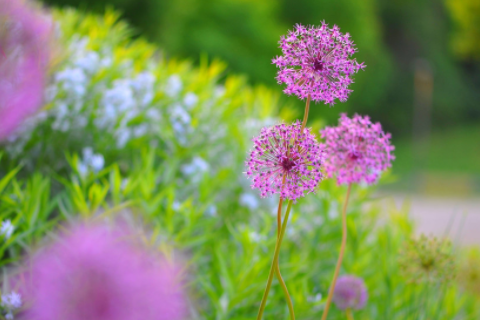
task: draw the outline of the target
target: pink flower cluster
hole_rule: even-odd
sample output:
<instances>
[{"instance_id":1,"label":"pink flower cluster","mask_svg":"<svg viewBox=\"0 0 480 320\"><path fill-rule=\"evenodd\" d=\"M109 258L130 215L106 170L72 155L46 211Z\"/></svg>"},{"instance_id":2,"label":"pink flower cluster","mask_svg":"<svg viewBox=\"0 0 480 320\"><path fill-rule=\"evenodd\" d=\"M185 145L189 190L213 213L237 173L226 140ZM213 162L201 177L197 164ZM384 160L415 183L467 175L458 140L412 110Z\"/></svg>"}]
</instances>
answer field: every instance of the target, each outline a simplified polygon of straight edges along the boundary
<instances>
[{"instance_id":1,"label":"pink flower cluster","mask_svg":"<svg viewBox=\"0 0 480 320\"><path fill-rule=\"evenodd\" d=\"M125 232L100 226L81 227L75 228L63 236L33 259L31 269L27 277L26 285L22 290L29 308L25 313L25 319L44 320L60 319L79 320L91 319L102 320L178 320L183 318L186 307L182 291L182 284L179 277L180 273L173 265L147 252L127 241L132 236Z\"/></svg>"},{"instance_id":2,"label":"pink flower cluster","mask_svg":"<svg viewBox=\"0 0 480 320\"><path fill-rule=\"evenodd\" d=\"M6 137L27 117L35 112L41 105L49 55L49 44L52 24L44 17L22 0L0 0L0 141Z\"/></svg>"},{"instance_id":3,"label":"pink flower cluster","mask_svg":"<svg viewBox=\"0 0 480 320\"><path fill-rule=\"evenodd\" d=\"M391 161L395 159L392 153L395 147L390 144L390 134L385 134L382 130L380 123L373 124L370 120L368 116L362 117L356 114L352 118L348 118L346 114L341 114L338 127L327 127L320 131L321 135L325 142L322 146L325 152L325 162L324 166L326 174L330 177L336 175L338 184L360 183L363 179L367 184L372 184L376 182L381 172L391 166Z\"/></svg>"},{"instance_id":4,"label":"pink flower cluster","mask_svg":"<svg viewBox=\"0 0 480 320\"><path fill-rule=\"evenodd\" d=\"M320 169L322 164L322 152L319 144L316 140L315 136L306 127L302 133L301 122L297 122L291 125L282 124L267 128L263 128L259 136L253 139L254 146L246 163L248 169L246 175L253 179L252 188L258 188L261 192L261 196L264 197L275 194L280 194L281 198L294 200L309 192L314 192L315 188L322 179L322 174Z\"/></svg>"},{"instance_id":5,"label":"pink flower cluster","mask_svg":"<svg viewBox=\"0 0 480 320\"><path fill-rule=\"evenodd\" d=\"M276 78L279 83L286 83L285 93L289 95L293 94L302 99L310 96L313 101L322 101L326 104L334 105L336 98L342 102L346 101L350 92L348 86L353 82L352 75L362 69L366 67L363 63L359 63L354 59L349 58L357 51L348 33L342 34L337 26L330 28L323 21L320 27L311 26L305 27L300 24L295 25L294 30L282 37L279 43L282 50L283 56L278 56L271 61L280 69Z\"/></svg>"},{"instance_id":6,"label":"pink flower cluster","mask_svg":"<svg viewBox=\"0 0 480 320\"><path fill-rule=\"evenodd\" d=\"M350 275L345 275L338 278L337 282L334 289L333 301L340 310L354 309L357 310L362 309L366 304L368 297L367 290L364 281L360 278Z\"/></svg>"}]
</instances>

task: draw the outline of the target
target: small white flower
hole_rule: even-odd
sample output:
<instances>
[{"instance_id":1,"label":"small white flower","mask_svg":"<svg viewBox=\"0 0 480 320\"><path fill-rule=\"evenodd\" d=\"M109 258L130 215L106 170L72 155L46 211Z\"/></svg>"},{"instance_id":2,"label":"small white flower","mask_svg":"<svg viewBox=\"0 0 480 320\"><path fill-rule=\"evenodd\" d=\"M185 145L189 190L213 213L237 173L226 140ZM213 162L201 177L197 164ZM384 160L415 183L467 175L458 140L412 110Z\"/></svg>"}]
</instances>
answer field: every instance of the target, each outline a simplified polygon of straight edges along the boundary
<instances>
[{"instance_id":1,"label":"small white flower","mask_svg":"<svg viewBox=\"0 0 480 320\"><path fill-rule=\"evenodd\" d=\"M102 103L105 107L105 109L110 108L112 109L108 112L115 114L116 111L121 112L125 111L135 106L135 102L131 85L130 81L125 79L121 80L116 80L114 83L113 88L107 90L104 94L102 99Z\"/></svg>"},{"instance_id":2,"label":"small white flower","mask_svg":"<svg viewBox=\"0 0 480 320\"><path fill-rule=\"evenodd\" d=\"M136 137L141 137L145 135L148 131L148 127L145 123L138 126L133 129L133 135Z\"/></svg>"},{"instance_id":3,"label":"small white flower","mask_svg":"<svg viewBox=\"0 0 480 320\"><path fill-rule=\"evenodd\" d=\"M6 294L2 295L1 299L1 303L2 307L10 311L20 308L22 304L22 300L20 294L17 293L13 291L9 294Z\"/></svg>"},{"instance_id":4,"label":"small white flower","mask_svg":"<svg viewBox=\"0 0 480 320\"><path fill-rule=\"evenodd\" d=\"M184 175L189 176L194 176L196 177L201 174L209 170L209 164L204 160L200 157L196 157L195 156L191 163L186 165L182 166L182 171Z\"/></svg>"},{"instance_id":5,"label":"small white flower","mask_svg":"<svg viewBox=\"0 0 480 320\"><path fill-rule=\"evenodd\" d=\"M172 209L175 211L178 211L180 209L181 205L178 201L175 200L172 205Z\"/></svg>"},{"instance_id":6,"label":"small white flower","mask_svg":"<svg viewBox=\"0 0 480 320\"><path fill-rule=\"evenodd\" d=\"M172 109L171 112L171 119L174 120L178 120L183 123L185 124L189 124L191 122L191 118L187 111L178 104L175 104Z\"/></svg>"},{"instance_id":7,"label":"small white flower","mask_svg":"<svg viewBox=\"0 0 480 320\"><path fill-rule=\"evenodd\" d=\"M165 88L165 92L168 96L173 97L177 96L180 92L182 89L183 85L181 80L179 76L177 75L173 75L168 78L167 83Z\"/></svg>"},{"instance_id":8,"label":"small white flower","mask_svg":"<svg viewBox=\"0 0 480 320\"><path fill-rule=\"evenodd\" d=\"M258 208L259 204L259 201L256 196L251 193L243 193L240 197L239 202L241 205L246 207L250 209L250 210L254 210Z\"/></svg>"},{"instance_id":9,"label":"small white flower","mask_svg":"<svg viewBox=\"0 0 480 320\"><path fill-rule=\"evenodd\" d=\"M121 128L123 129L118 130L116 135L117 141L117 146L118 148L122 148L127 144L131 137L131 133L129 129L125 128Z\"/></svg>"},{"instance_id":10,"label":"small white flower","mask_svg":"<svg viewBox=\"0 0 480 320\"><path fill-rule=\"evenodd\" d=\"M90 74L92 74L98 70L100 63L100 59L98 53L93 51L90 51L78 58L74 63L75 67L82 69L86 72Z\"/></svg>"},{"instance_id":11,"label":"small white flower","mask_svg":"<svg viewBox=\"0 0 480 320\"><path fill-rule=\"evenodd\" d=\"M72 95L75 97L80 97L84 95L86 91L87 78L83 70L79 68L68 68L58 73L55 77L55 81L61 82L61 85L68 95Z\"/></svg>"},{"instance_id":12,"label":"small white flower","mask_svg":"<svg viewBox=\"0 0 480 320\"><path fill-rule=\"evenodd\" d=\"M322 300L322 295L319 293L314 296L307 296L307 300L308 302L312 302L313 303L318 302Z\"/></svg>"},{"instance_id":13,"label":"small white flower","mask_svg":"<svg viewBox=\"0 0 480 320\"><path fill-rule=\"evenodd\" d=\"M190 92L186 94L183 100L183 102L187 109L190 109L197 104L198 100L198 99L197 95L191 92Z\"/></svg>"},{"instance_id":14,"label":"small white flower","mask_svg":"<svg viewBox=\"0 0 480 320\"><path fill-rule=\"evenodd\" d=\"M9 239L13 233L15 228L11 222L10 220L6 220L2 222L0 229L0 234L4 236L7 239Z\"/></svg>"},{"instance_id":15,"label":"small white flower","mask_svg":"<svg viewBox=\"0 0 480 320\"><path fill-rule=\"evenodd\" d=\"M105 163L103 155L99 154L95 154L91 157L90 164L90 165L95 172L97 172L103 169Z\"/></svg>"},{"instance_id":16,"label":"small white flower","mask_svg":"<svg viewBox=\"0 0 480 320\"><path fill-rule=\"evenodd\" d=\"M77 170L80 175L80 176L85 177L87 175L88 171L88 166L84 163L81 161L79 161L77 165Z\"/></svg>"},{"instance_id":17,"label":"small white flower","mask_svg":"<svg viewBox=\"0 0 480 320\"><path fill-rule=\"evenodd\" d=\"M146 114L149 119L153 121L159 121L161 119L161 115L158 109L151 108L147 110Z\"/></svg>"},{"instance_id":18,"label":"small white flower","mask_svg":"<svg viewBox=\"0 0 480 320\"><path fill-rule=\"evenodd\" d=\"M249 232L249 236L252 242L258 243L264 240L265 238L265 237L261 235L254 231L250 231L252 232Z\"/></svg>"},{"instance_id":19,"label":"small white flower","mask_svg":"<svg viewBox=\"0 0 480 320\"><path fill-rule=\"evenodd\" d=\"M206 209L205 213L206 215L212 217L216 217L217 215L217 209L215 205L211 205Z\"/></svg>"}]
</instances>

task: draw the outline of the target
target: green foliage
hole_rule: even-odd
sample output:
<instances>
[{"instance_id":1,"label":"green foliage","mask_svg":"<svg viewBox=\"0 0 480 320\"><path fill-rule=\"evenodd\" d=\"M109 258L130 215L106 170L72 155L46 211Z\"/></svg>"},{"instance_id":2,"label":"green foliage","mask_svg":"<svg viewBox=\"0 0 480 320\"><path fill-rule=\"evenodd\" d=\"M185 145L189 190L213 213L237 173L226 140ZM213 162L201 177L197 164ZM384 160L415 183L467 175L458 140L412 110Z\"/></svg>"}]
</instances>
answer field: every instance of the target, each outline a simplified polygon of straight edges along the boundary
<instances>
[{"instance_id":1,"label":"green foliage","mask_svg":"<svg viewBox=\"0 0 480 320\"><path fill-rule=\"evenodd\" d=\"M454 52L462 58L467 59L473 59L480 60L480 44L478 40L480 37L480 3L475 0L446 0L446 4L448 8L455 25L455 31L452 33L451 46Z\"/></svg>"},{"instance_id":2,"label":"green foliage","mask_svg":"<svg viewBox=\"0 0 480 320\"><path fill-rule=\"evenodd\" d=\"M275 199L260 199L251 190L242 172L245 154L250 146L249 138L263 126L276 120L278 96L262 86L249 87L241 77L227 76L219 83L225 66L219 62L207 63L206 58L197 69L187 62L164 59L154 46L140 39L132 41L126 37L130 32L125 24L116 22L117 15L109 11L102 17L80 14L72 9L55 13L67 51L64 60L54 69L48 109L3 148L0 171L0 220L10 219L16 228L11 238L1 240L0 261L1 266L18 264L23 254L38 246L61 225L86 220L120 219L142 229L146 242L171 254L182 254L187 262L193 304L191 319L243 320L255 318L271 262L276 234ZM412 236L413 227L405 209L392 208L388 214L373 202L372 190L355 185L349 206L347 251L341 273L364 277L370 297L366 308L355 314L356 319L387 319L391 320L418 319L476 319L480 316L477 298L460 292L455 281L438 292L425 285L409 286L400 275L398 253L404 242ZM300 319L317 319L321 313L337 256L341 235L340 210L347 188L337 186L333 180L323 181L316 194L300 200L294 205L280 255L280 265ZM265 319L287 319L288 312L280 286L274 281L266 309ZM108 114L106 126L97 119L104 119L109 104L120 105L128 99L132 101L128 108L139 111L126 121L127 113ZM151 96L138 89L138 75L151 74L151 91ZM123 92L131 91L132 97L110 100L104 95L121 84ZM86 81L65 81L65 70L83 72ZM92 56L93 52L98 56L99 67L92 72L83 58ZM119 134L128 130L133 136L123 144L119 143ZM344 319L344 314L332 307L331 319ZM148 126L139 135L134 134L143 123Z\"/></svg>"}]
</instances>

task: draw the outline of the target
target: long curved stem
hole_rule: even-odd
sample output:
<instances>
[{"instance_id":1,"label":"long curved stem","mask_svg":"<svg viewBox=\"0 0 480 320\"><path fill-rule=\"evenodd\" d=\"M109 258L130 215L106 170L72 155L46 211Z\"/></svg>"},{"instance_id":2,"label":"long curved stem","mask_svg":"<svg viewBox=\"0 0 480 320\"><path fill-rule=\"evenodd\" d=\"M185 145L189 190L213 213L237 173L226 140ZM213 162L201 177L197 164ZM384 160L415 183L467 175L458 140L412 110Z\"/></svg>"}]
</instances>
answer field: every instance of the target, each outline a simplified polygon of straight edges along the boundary
<instances>
[{"instance_id":1,"label":"long curved stem","mask_svg":"<svg viewBox=\"0 0 480 320\"><path fill-rule=\"evenodd\" d=\"M288 204L285 216L280 233L280 234L277 238L275 249L274 256L268 278L267 283L262 299L259 311L257 316L257 320L261 320L263 315L267 299L271 286L273 278L273 275L277 265L280 248L283 238L291 209L293 202L291 199Z\"/></svg>"},{"instance_id":2,"label":"long curved stem","mask_svg":"<svg viewBox=\"0 0 480 320\"><path fill-rule=\"evenodd\" d=\"M351 188L351 184L349 184L343 209L342 216L342 241L340 251L335 270L331 286L330 287L324 311L321 320L326 320L331 302L334 290L342 262L346 245L347 235L347 220L346 211L350 194Z\"/></svg>"},{"instance_id":3,"label":"long curved stem","mask_svg":"<svg viewBox=\"0 0 480 320\"><path fill-rule=\"evenodd\" d=\"M311 98L311 97L312 96L308 95L305 108L303 121L302 122L301 132L303 132L303 131L306 126L306 125L308 118L309 113L309 109Z\"/></svg>"},{"instance_id":4,"label":"long curved stem","mask_svg":"<svg viewBox=\"0 0 480 320\"><path fill-rule=\"evenodd\" d=\"M289 310L291 320L295 320L295 316L294 311L293 304L286 285L281 274L279 266L279 262L277 260L277 265L275 271L278 280L281 286L287 300L287 303ZM281 232L281 215L283 199L281 198L280 197L277 213L277 242Z\"/></svg>"}]
</instances>

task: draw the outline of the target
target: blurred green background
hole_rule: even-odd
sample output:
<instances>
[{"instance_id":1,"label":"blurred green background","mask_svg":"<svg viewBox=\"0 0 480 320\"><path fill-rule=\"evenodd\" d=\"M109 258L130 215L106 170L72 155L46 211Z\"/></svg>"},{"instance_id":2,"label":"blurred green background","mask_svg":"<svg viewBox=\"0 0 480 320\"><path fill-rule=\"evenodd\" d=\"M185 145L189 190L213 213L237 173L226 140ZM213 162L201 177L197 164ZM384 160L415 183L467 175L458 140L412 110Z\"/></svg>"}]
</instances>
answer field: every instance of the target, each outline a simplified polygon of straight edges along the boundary
<instances>
[{"instance_id":1,"label":"blurred green background","mask_svg":"<svg viewBox=\"0 0 480 320\"><path fill-rule=\"evenodd\" d=\"M296 23L318 25L323 19L331 25L336 24L344 31L351 34L359 50L355 57L368 65L366 71L358 74L352 87L354 91L347 103L339 103L333 109L320 103L311 110L311 120L324 120L329 124L335 124L340 112L369 114L375 121L380 121L386 130L393 134L393 141L397 146L397 160L393 170L403 179L400 185L407 189L422 187L433 173L433 180L452 188L451 181L460 181L462 193L478 193L480 189L480 0L339 0L335 1L303 0L59 0L44 0L48 5L77 7L86 11L103 12L106 7L112 7L123 13L123 17L135 27L137 33L160 45L168 57L188 58L198 64L202 54L222 59L228 63L227 73L245 74L251 83L263 83L280 91L282 87L274 80L276 69L270 62L273 57L280 54L277 43L280 37ZM299 117L303 111L304 102L282 95L282 103L297 111ZM460 176L466 179L449 178Z\"/></svg>"}]
</instances>

